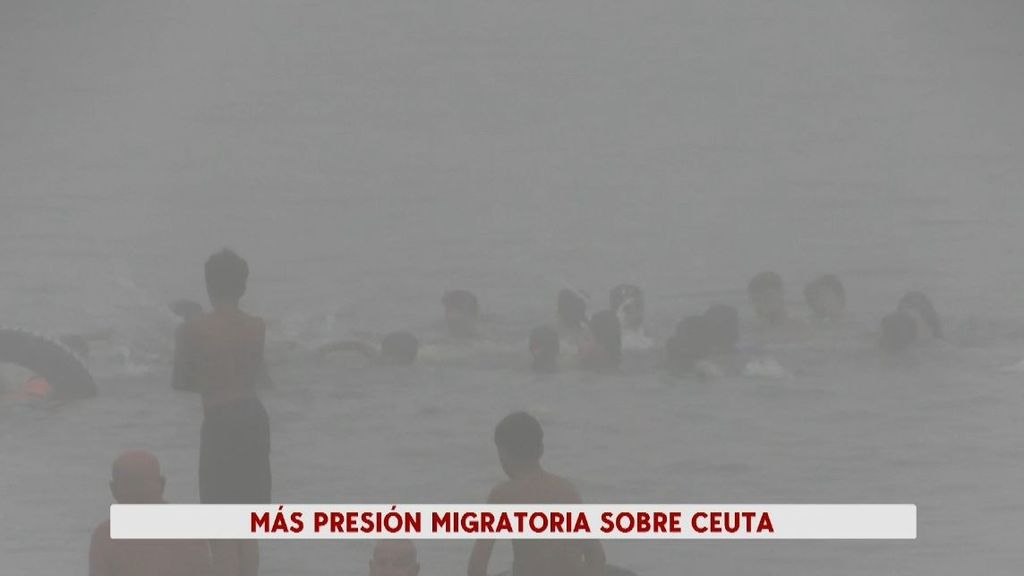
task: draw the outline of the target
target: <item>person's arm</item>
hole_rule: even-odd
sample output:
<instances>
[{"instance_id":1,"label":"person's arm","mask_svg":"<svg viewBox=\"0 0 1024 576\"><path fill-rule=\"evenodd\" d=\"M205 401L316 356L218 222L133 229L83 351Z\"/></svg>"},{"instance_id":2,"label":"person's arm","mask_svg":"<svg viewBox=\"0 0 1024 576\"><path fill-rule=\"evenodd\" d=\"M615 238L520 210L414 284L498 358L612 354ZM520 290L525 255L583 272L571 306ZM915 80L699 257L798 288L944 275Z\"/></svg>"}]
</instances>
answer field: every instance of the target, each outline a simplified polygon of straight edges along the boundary
<instances>
[{"instance_id":1,"label":"person's arm","mask_svg":"<svg viewBox=\"0 0 1024 576\"><path fill-rule=\"evenodd\" d=\"M189 323L183 323L176 328L175 347L172 374L172 385L174 389L185 391L197 391L196 357L197 355L194 349L194 338L191 334Z\"/></svg>"},{"instance_id":2,"label":"person's arm","mask_svg":"<svg viewBox=\"0 0 1024 576\"><path fill-rule=\"evenodd\" d=\"M584 561L584 569L583 574L586 576L602 576L605 574L606 560L601 543L597 540L582 540Z\"/></svg>"},{"instance_id":3,"label":"person's arm","mask_svg":"<svg viewBox=\"0 0 1024 576\"><path fill-rule=\"evenodd\" d=\"M467 576L487 576L487 570L489 563L495 540L491 539L479 539L475 541L470 557L467 572ZM494 488L490 493L487 500L487 504L499 504L504 503L499 485Z\"/></svg>"},{"instance_id":4,"label":"person's arm","mask_svg":"<svg viewBox=\"0 0 1024 576\"><path fill-rule=\"evenodd\" d=\"M188 574L196 576L213 576L212 560L209 545L206 541L200 541L193 543L194 547L190 559L190 564Z\"/></svg>"},{"instance_id":5,"label":"person's arm","mask_svg":"<svg viewBox=\"0 0 1024 576\"><path fill-rule=\"evenodd\" d=\"M583 564L583 576L604 576L605 570L606 558L601 544L599 540L582 540ZM568 499L568 503L578 505L584 504L582 498L575 487L570 485L570 494Z\"/></svg>"},{"instance_id":6,"label":"person's arm","mask_svg":"<svg viewBox=\"0 0 1024 576\"><path fill-rule=\"evenodd\" d=\"M259 336L257 366L257 373L255 381L256 387L260 389L273 388L273 380L271 379L265 356L266 338L266 326L264 321L260 320L259 325Z\"/></svg>"},{"instance_id":7,"label":"person's arm","mask_svg":"<svg viewBox=\"0 0 1024 576\"><path fill-rule=\"evenodd\" d=\"M110 541L109 536L109 523L103 523L94 530L90 544L89 557L89 576L113 576L113 570L111 564L109 550Z\"/></svg>"},{"instance_id":8,"label":"person's arm","mask_svg":"<svg viewBox=\"0 0 1024 576\"><path fill-rule=\"evenodd\" d=\"M467 576L487 576L487 569L495 540L479 540L475 541L470 558L468 567Z\"/></svg>"}]
</instances>

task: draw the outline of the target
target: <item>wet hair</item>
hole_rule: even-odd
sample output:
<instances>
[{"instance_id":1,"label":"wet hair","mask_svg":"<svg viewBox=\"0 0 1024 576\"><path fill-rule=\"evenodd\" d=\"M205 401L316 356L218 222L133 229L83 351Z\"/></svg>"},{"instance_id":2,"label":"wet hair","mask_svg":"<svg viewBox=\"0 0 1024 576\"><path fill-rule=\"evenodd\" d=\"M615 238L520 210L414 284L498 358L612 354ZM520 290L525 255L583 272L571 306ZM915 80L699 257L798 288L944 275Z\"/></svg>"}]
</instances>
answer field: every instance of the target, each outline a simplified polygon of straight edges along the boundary
<instances>
[{"instance_id":1,"label":"wet hair","mask_svg":"<svg viewBox=\"0 0 1024 576\"><path fill-rule=\"evenodd\" d=\"M558 333L549 326L540 326L531 330L529 338L529 347L532 358L532 370L539 372L551 372L557 369L557 359L560 352L560 339Z\"/></svg>"},{"instance_id":2,"label":"wet hair","mask_svg":"<svg viewBox=\"0 0 1024 576\"><path fill-rule=\"evenodd\" d=\"M773 271L765 271L756 275L750 282L748 286L748 293L752 295L766 292L774 290L783 291L783 282L781 276Z\"/></svg>"},{"instance_id":3,"label":"wet hair","mask_svg":"<svg viewBox=\"0 0 1024 576\"><path fill-rule=\"evenodd\" d=\"M707 347L711 354L720 355L736 353L739 339L739 315L737 309L732 306L719 304L711 306L704 314L704 324L701 329L705 331L708 342Z\"/></svg>"},{"instance_id":4,"label":"wet hair","mask_svg":"<svg viewBox=\"0 0 1024 576\"><path fill-rule=\"evenodd\" d=\"M838 277L832 274L828 274L817 278L806 285L804 292L805 301L811 310L817 315L821 315L822 313L816 304L819 296L822 292L828 290L837 294L841 301L845 303L845 291L841 282Z\"/></svg>"},{"instance_id":5,"label":"wet hair","mask_svg":"<svg viewBox=\"0 0 1024 576\"><path fill-rule=\"evenodd\" d=\"M232 250L225 249L212 255L205 263L205 279L208 294L211 300L216 302L237 303L245 293L249 270L247 262Z\"/></svg>"},{"instance_id":6,"label":"wet hair","mask_svg":"<svg viewBox=\"0 0 1024 576\"><path fill-rule=\"evenodd\" d=\"M604 353L603 358L612 367L618 366L621 360L622 352L622 334L619 320L615 313L609 310L605 310L594 315L590 322L590 330L596 344Z\"/></svg>"},{"instance_id":7,"label":"wet hair","mask_svg":"<svg viewBox=\"0 0 1024 576\"><path fill-rule=\"evenodd\" d=\"M471 292L464 290L452 290L445 293L442 299L443 306L447 309L455 310L473 316L479 315L479 303L477 297Z\"/></svg>"},{"instance_id":8,"label":"wet hair","mask_svg":"<svg viewBox=\"0 0 1024 576\"><path fill-rule=\"evenodd\" d=\"M904 351L916 342L918 335L918 327L913 317L906 313L900 312L895 312L889 314L882 319L881 323L880 346L885 353L896 354Z\"/></svg>"},{"instance_id":9,"label":"wet hair","mask_svg":"<svg viewBox=\"0 0 1024 576\"><path fill-rule=\"evenodd\" d=\"M494 442L508 457L517 462L527 462L539 460L543 452L543 432L539 421L530 414L521 411L510 414L501 420L494 430Z\"/></svg>"},{"instance_id":10,"label":"wet hair","mask_svg":"<svg viewBox=\"0 0 1024 576\"><path fill-rule=\"evenodd\" d=\"M381 341L381 356L385 359L399 364L406 365L414 363L418 355L419 343L418 339L412 334L408 332L401 331L387 334Z\"/></svg>"},{"instance_id":11,"label":"wet hair","mask_svg":"<svg viewBox=\"0 0 1024 576\"><path fill-rule=\"evenodd\" d=\"M943 338L943 333L941 323L937 312L930 300L923 292L917 291L912 291L904 295L899 302L897 309L898 312L908 313L915 311L923 318L927 326L923 327L928 329L934 338Z\"/></svg>"},{"instance_id":12,"label":"wet hair","mask_svg":"<svg viewBox=\"0 0 1024 576\"><path fill-rule=\"evenodd\" d=\"M558 293L557 312L559 320L564 324L574 327L580 327L587 321L586 312L587 304L585 299L581 295L575 291L570 289L563 289Z\"/></svg>"},{"instance_id":13,"label":"wet hair","mask_svg":"<svg viewBox=\"0 0 1024 576\"><path fill-rule=\"evenodd\" d=\"M712 355L714 351L714 343L713 332L707 314L687 316L677 324L675 333L666 343L666 363L669 371L677 375L692 372L698 362Z\"/></svg>"},{"instance_id":14,"label":"wet hair","mask_svg":"<svg viewBox=\"0 0 1024 576\"><path fill-rule=\"evenodd\" d=\"M626 302L631 301L639 305L642 310L644 303L644 296L642 291L638 286L630 284L620 284L611 290L609 298L610 304L610 309L617 312Z\"/></svg>"}]
</instances>

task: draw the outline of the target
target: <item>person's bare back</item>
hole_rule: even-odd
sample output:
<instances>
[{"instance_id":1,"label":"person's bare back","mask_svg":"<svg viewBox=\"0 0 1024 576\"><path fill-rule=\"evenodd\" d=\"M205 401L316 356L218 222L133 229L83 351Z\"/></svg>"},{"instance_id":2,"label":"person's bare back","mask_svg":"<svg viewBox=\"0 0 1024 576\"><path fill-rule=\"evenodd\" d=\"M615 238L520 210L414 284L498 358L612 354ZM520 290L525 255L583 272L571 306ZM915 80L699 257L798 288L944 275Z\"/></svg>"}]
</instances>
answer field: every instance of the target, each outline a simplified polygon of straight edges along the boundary
<instances>
[{"instance_id":1,"label":"person's bare back","mask_svg":"<svg viewBox=\"0 0 1024 576\"><path fill-rule=\"evenodd\" d=\"M580 575L586 574L584 560L586 542L577 540L513 540L514 561L513 574L537 576ZM492 504L581 504L582 500L571 482L538 467L535 471L514 477L495 487L487 501Z\"/></svg>"},{"instance_id":2,"label":"person's bare back","mask_svg":"<svg viewBox=\"0 0 1024 576\"><path fill-rule=\"evenodd\" d=\"M179 348L175 363L176 379L184 389L193 389L202 395L204 408L228 404L254 395L256 387L264 372L263 355L266 329L263 320L236 309L222 309L201 315L186 322L182 327L178 343Z\"/></svg>"},{"instance_id":3,"label":"person's bare back","mask_svg":"<svg viewBox=\"0 0 1024 576\"><path fill-rule=\"evenodd\" d=\"M510 478L494 487L488 498L488 504L580 504L582 501L574 485L568 480L545 471L540 465L539 459L542 452L542 433L539 422L527 413L519 412L506 417L496 428L495 439L502 466ZM605 560L601 544L595 540L513 540L513 576L596 576L604 573ZM478 540L474 546L468 569L468 576L486 576L494 540Z\"/></svg>"}]
</instances>

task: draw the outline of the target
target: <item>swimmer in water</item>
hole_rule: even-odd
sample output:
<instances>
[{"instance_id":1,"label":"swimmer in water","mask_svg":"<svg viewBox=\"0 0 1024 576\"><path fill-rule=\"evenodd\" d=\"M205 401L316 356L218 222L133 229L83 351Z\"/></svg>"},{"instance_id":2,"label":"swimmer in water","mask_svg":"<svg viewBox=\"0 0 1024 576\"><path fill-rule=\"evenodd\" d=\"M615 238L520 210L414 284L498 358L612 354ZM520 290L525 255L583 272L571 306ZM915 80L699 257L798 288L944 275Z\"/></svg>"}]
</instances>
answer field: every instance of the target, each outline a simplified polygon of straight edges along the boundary
<instances>
[{"instance_id":1,"label":"swimmer in water","mask_svg":"<svg viewBox=\"0 0 1024 576\"><path fill-rule=\"evenodd\" d=\"M897 356L907 351L918 341L919 333L918 325L913 316L903 312L894 312L884 317L881 322L880 338L879 343L882 352L888 356Z\"/></svg>"},{"instance_id":2,"label":"swimmer in water","mask_svg":"<svg viewBox=\"0 0 1024 576\"><path fill-rule=\"evenodd\" d=\"M0 372L0 404L28 402L45 401L53 397L53 387L46 379L40 376L36 375L31 376L20 385L11 390L6 390L9 386L6 376Z\"/></svg>"},{"instance_id":3,"label":"swimmer in water","mask_svg":"<svg viewBox=\"0 0 1024 576\"><path fill-rule=\"evenodd\" d=\"M480 307L477 297L471 292L464 290L453 290L445 293L442 299L444 309L447 332L452 337L460 339L472 339L478 336L478 323L480 315Z\"/></svg>"},{"instance_id":4,"label":"swimmer in water","mask_svg":"<svg viewBox=\"0 0 1024 576\"><path fill-rule=\"evenodd\" d=\"M644 350L649 349L653 346L653 342L646 334L644 326L644 317L645 305L643 292L638 286L627 284L621 284L612 290L609 297L611 310L615 312L619 319L623 335L623 348L629 350Z\"/></svg>"},{"instance_id":5,"label":"swimmer in water","mask_svg":"<svg viewBox=\"0 0 1024 576\"><path fill-rule=\"evenodd\" d=\"M238 305L246 290L249 268L245 260L229 249L210 256L205 265L206 288L214 310L189 319L179 330L175 351L173 385L175 389L201 393L204 417L200 435L199 478L200 502L215 504L265 504L270 502L271 474L269 459L270 433L267 412L255 392L261 382L268 380L264 358L266 328L262 319L242 312ZM254 576L258 573L259 559L257 542L253 540L241 541L214 540L211 544L215 569L224 576Z\"/></svg>"},{"instance_id":6,"label":"swimmer in water","mask_svg":"<svg viewBox=\"0 0 1024 576\"><path fill-rule=\"evenodd\" d=\"M587 370L602 372L608 372L617 370L620 364L622 356L622 333L618 318L613 311L607 310L594 315L590 322L584 343L580 349L580 366Z\"/></svg>"},{"instance_id":7,"label":"swimmer in water","mask_svg":"<svg viewBox=\"0 0 1024 576\"><path fill-rule=\"evenodd\" d=\"M151 576L157 574L164 576L207 576L211 574L211 558L209 545L204 541L174 540L113 540L110 536L110 523L108 518L93 530L89 554L89 576ZM161 473L159 463L153 454L142 451L129 451L121 454L113 463L110 489L115 501L121 504L163 504L165 480Z\"/></svg>"},{"instance_id":8,"label":"swimmer in water","mask_svg":"<svg viewBox=\"0 0 1024 576\"><path fill-rule=\"evenodd\" d=\"M813 335L808 324L797 319L790 318L786 305L783 281L777 273L770 271L757 274L748 285L748 293L750 301L759 322L753 326L753 335L760 345L789 345L806 342Z\"/></svg>"},{"instance_id":9,"label":"swimmer in water","mask_svg":"<svg viewBox=\"0 0 1024 576\"><path fill-rule=\"evenodd\" d=\"M711 332L706 315L693 315L685 318L678 323L674 334L666 341L664 362L667 369L673 376L680 377L689 374L700 374L698 370L698 364L711 356L713 350Z\"/></svg>"},{"instance_id":10,"label":"swimmer in water","mask_svg":"<svg viewBox=\"0 0 1024 576\"><path fill-rule=\"evenodd\" d=\"M737 309L732 306L719 304L711 306L703 315L706 321L708 333L710 340L709 348L712 356L726 356L736 354L738 350L738 344L740 336L739 317Z\"/></svg>"},{"instance_id":11,"label":"swimmer in water","mask_svg":"<svg viewBox=\"0 0 1024 576\"><path fill-rule=\"evenodd\" d=\"M827 323L833 323L841 321L845 314L846 299L844 287L837 276L830 274L819 277L806 285L804 291L805 301L811 311L813 318L817 321Z\"/></svg>"},{"instance_id":12,"label":"swimmer in water","mask_svg":"<svg viewBox=\"0 0 1024 576\"><path fill-rule=\"evenodd\" d=\"M702 315L684 318L677 326L675 334L666 342L666 365L670 373L677 377L692 374L705 379L710 379L726 376L738 376L775 379L786 377L788 373L772 356L754 355L748 352L741 352L739 346L739 313L734 307L726 305L713 305Z\"/></svg>"},{"instance_id":13,"label":"swimmer in water","mask_svg":"<svg viewBox=\"0 0 1024 576\"><path fill-rule=\"evenodd\" d=\"M558 293L557 306L557 330L562 340L578 348L583 340L587 324L587 301L579 292L569 289L563 289Z\"/></svg>"},{"instance_id":14,"label":"swimmer in water","mask_svg":"<svg viewBox=\"0 0 1024 576\"><path fill-rule=\"evenodd\" d=\"M543 470L540 461L543 451L543 433L540 423L532 416L524 412L516 412L505 417L497 426L493 435L501 466L510 479L499 484L489 493L488 504L581 504L582 500L572 482ZM600 542L596 540L513 540L513 576L597 576L605 573L605 557ZM467 572L468 576L486 576L495 540L477 540L472 551Z\"/></svg>"},{"instance_id":15,"label":"swimmer in water","mask_svg":"<svg viewBox=\"0 0 1024 576\"><path fill-rule=\"evenodd\" d=\"M755 313L764 324L771 326L777 326L785 323L788 317L785 300L785 295L783 281L777 273L770 271L765 271L755 276L748 285L748 295Z\"/></svg>"},{"instance_id":16,"label":"swimmer in water","mask_svg":"<svg viewBox=\"0 0 1024 576\"><path fill-rule=\"evenodd\" d=\"M320 357L337 352L353 351L361 354L372 360L385 364L398 365L410 365L414 363L417 357L420 345L418 340L412 333L401 331L387 334L382 340L379 348L367 342L356 340L344 341L326 345L317 350L317 356Z\"/></svg>"},{"instance_id":17,"label":"swimmer in water","mask_svg":"<svg viewBox=\"0 0 1024 576\"><path fill-rule=\"evenodd\" d=\"M529 347L532 360L531 368L535 373L552 373L557 371L560 352L560 341L558 333L553 328L546 326L539 326L532 330L529 337Z\"/></svg>"},{"instance_id":18,"label":"swimmer in water","mask_svg":"<svg viewBox=\"0 0 1024 576\"><path fill-rule=\"evenodd\" d=\"M923 341L943 339L943 331L941 321L937 312L929 298L923 292L913 291L904 295L898 303L897 311L907 314L912 317L917 325L918 338Z\"/></svg>"},{"instance_id":19,"label":"swimmer in water","mask_svg":"<svg viewBox=\"0 0 1024 576\"><path fill-rule=\"evenodd\" d=\"M412 540L404 539L397 539L393 540L381 540L374 547L371 560L369 562L369 576L418 576L420 567L417 558L417 550Z\"/></svg>"}]
</instances>

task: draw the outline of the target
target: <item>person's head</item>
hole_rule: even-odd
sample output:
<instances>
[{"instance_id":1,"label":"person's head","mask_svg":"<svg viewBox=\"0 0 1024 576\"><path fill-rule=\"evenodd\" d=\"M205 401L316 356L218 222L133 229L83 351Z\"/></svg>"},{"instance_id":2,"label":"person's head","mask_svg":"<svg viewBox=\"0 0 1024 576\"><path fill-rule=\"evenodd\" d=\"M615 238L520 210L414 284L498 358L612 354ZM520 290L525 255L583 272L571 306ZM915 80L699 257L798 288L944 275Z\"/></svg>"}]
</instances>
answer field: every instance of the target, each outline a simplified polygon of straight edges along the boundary
<instances>
[{"instance_id":1,"label":"person's head","mask_svg":"<svg viewBox=\"0 0 1024 576\"><path fill-rule=\"evenodd\" d=\"M894 355L903 352L912 346L917 340L919 334L917 323L911 315L901 312L895 312L885 316L881 321L880 346L884 353Z\"/></svg>"},{"instance_id":2,"label":"person's head","mask_svg":"<svg viewBox=\"0 0 1024 576\"><path fill-rule=\"evenodd\" d=\"M587 301L577 292L570 289L563 289L558 293L557 310L557 314L559 322L562 326L574 329L582 328L587 319Z\"/></svg>"},{"instance_id":3,"label":"person's head","mask_svg":"<svg viewBox=\"0 0 1024 576\"><path fill-rule=\"evenodd\" d=\"M121 504L147 504L162 503L165 481L161 473L158 459L152 454L146 451L134 450L122 453L114 462L112 466L112 478L110 484L111 492L115 501Z\"/></svg>"},{"instance_id":4,"label":"person's head","mask_svg":"<svg viewBox=\"0 0 1024 576\"><path fill-rule=\"evenodd\" d=\"M785 296L783 282L780 276L771 270L757 274L748 284L748 294L754 310L757 316L768 323L773 324L783 321L786 317Z\"/></svg>"},{"instance_id":5,"label":"person's head","mask_svg":"<svg viewBox=\"0 0 1024 576\"><path fill-rule=\"evenodd\" d=\"M33 376L26 381L23 387L24 392L30 397L37 398L46 398L53 395L53 388L49 381L40 376Z\"/></svg>"},{"instance_id":6,"label":"person's head","mask_svg":"<svg viewBox=\"0 0 1024 576\"><path fill-rule=\"evenodd\" d=\"M610 294L610 309L617 314L624 329L633 330L640 328L643 324L645 303L643 292L638 286L627 284L621 284L613 289Z\"/></svg>"},{"instance_id":7,"label":"person's head","mask_svg":"<svg viewBox=\"0 0 1024 576\"><path fill-rule=\"evenodd\" d=\"M709 341L708 346L710 354L719 355L728 355L736 352L739 339L739 317L737 309L732 306L719 304L711 306L704 314L704 325L702 329L706 331Z\"/></svg>"},{"instance_id":8,"label":"person's head","mask_svg":"<svg viewBox=\"0 0 1024 576\"><path fill-rule=\"evenodd\" d=\"M591 357L585 359L591 367L601 370L608 370L615 369L620 364L622 353L622 332L618 317L611 310L605 310L594 315L591 319L589 325L590 335L593 344Z\"/></svg>"},{"instance_id":9,"label":"person's head","mask_svg":"<svg viewBox=\"0 0 1024 576\"><path fill-rule=\"evenodd\" d=\"M515 476L521 471L534 468L539 465L539 461L543 453L543 432L539 421L530 414L521 411L510 414L500 421L494 431L494 440L503 470L511 477Z\"/></svg>"},{"instance_id":10,"label":"person's head","mask_svg":"<svg viewBox=\"0 0 1024 576\"><path fill-rule=\"evenodd\" d=\"M923 337L936 338L942 338L943 334L940 318L929 298L923 292L913 291L904 295L899 302L897 311L910 315L918 325L918 335Z\"/></svg>"},{"instance_id":11,"label":"person's head","mask_svg":"<svg viewBox=\"0 0 1024 576\"><path fill-rule=\"evenodd\" d=\"M214 307L229 306L236 306L246 291L249 269L247 262L236 253L227 248L210 256L205 265L205 278L208 296Z\"/></svg>"},{"instance_id":12,"label":"person's head","mask_svg":"<svg viewBox=\"0 0 1024 576\"><path fill-rule=\"evenodd\" d=\"M712 355L714 348L714 339L707 314L687 316L677 324L675 333L666 343L666 362L670 371L676 374L684 374L694 370L698 362Z\"/></svg>"},{"instance_id":13,"label":"person's head","mask_svg":"<svg viewBox=\"0 0 1024 576\"><path fill-rule=\"evenodd\" d=\"M804 290L804 298L814 317L824 320L837 320L844 314L846 301L844 287L837 276L829 274L820 277L807 284Z\"/></svg>"},{"instance_id":14,"label":"person's head","mask_svg":"<svg viewBox=\"0 0 1024 576\"><path fill-rule=\"evenodd\" d=\"M532 359L532 369L537 372L554 372L557 368L557 362L560 351L560 339L558 333L549 326L539 326L532 330L529 337L529 347Z\"/></svg>"},{"instance_id":15,"label":"person's head","mask_svg":"<svg viewBox=\"0 0 1024 576\"><path fill-rule=\"evenodd\" d=\"M412 333L401 331L403 332L393 332L385 335L381 342L381 358L387 362L395 364L406 365L413 364L417 358L419 346L419 341Z\"/></svg>"},{"instance_id":16,"label":"person's head","mask_svg":"<svg viewBox=\"0 0 1024 576\"><path fill-rule=\"evenodd\" d=\"M417 553L413 540L403 539L395 539L393 540L381 540L374 546L372 558L369 563L369 576L417 576L420 568L417 559Z\"/></svg>"},{"instance_id":17,"label":"person's head","mask_svg":"<svg viewBox=\"0 0 1024 576\"><path fill-rule=\"evenodd\" d=\"M465 290L453 290L445 292L442 301L444 307L447 329L450 335L461 338L470 338L476 335L477 322L480 310L477 298L473 293Z\"/></svg>"}]
</instances>

